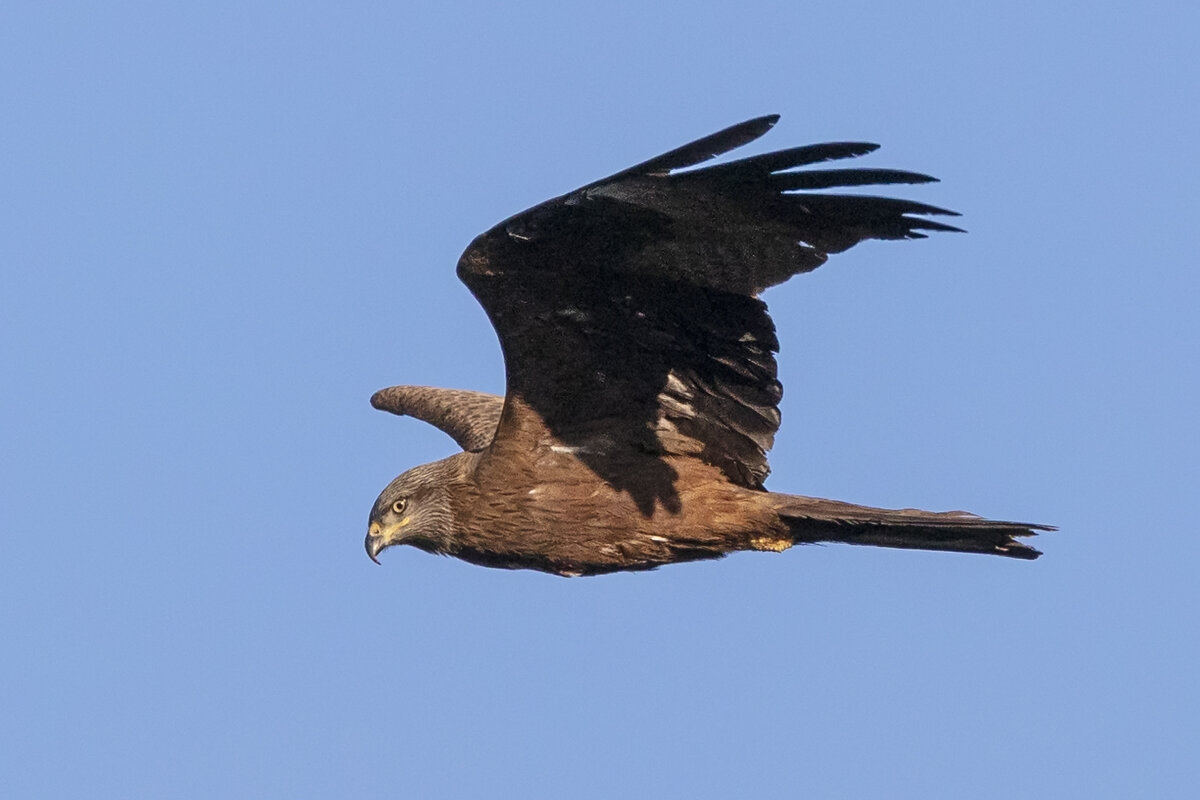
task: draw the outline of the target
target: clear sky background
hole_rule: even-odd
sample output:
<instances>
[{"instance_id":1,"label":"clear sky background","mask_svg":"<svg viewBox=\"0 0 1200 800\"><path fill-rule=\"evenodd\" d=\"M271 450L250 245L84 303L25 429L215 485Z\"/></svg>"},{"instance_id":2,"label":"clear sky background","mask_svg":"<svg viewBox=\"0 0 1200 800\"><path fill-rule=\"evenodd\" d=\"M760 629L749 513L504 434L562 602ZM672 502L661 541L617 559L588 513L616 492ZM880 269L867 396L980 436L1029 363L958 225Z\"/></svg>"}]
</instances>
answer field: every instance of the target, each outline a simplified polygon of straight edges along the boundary
<instances>
[{"instance_id":1,"label":"clear sky background","mask_svg":"<svg viewBox=\"0 0 1200 800\"><path fill-rule=\"evenodd\" d=\"M1199 16L1194 3L792 3L5 3L0 10L0 641L0 794L6 797L688 797L1192 797L1198 782L1198 383ZM969 234L863 245L767 294L780 333L784 423L773 453L771 488L880 505L954 509L1060 525L1037 562L828 545L586 580L489 570L403 548L372 565L361 545L375 494L399 471L454 451L438 430L371 410L367 397L383 385L415 382L502 392L503 369L490 325L452 269L471 237L518 210L742 119L775 111L783 121L747 154L822 140L875 140L885 147L859 164L928 171L944 181L895 193L962 211Z\"/></svg>"}]
</instances>

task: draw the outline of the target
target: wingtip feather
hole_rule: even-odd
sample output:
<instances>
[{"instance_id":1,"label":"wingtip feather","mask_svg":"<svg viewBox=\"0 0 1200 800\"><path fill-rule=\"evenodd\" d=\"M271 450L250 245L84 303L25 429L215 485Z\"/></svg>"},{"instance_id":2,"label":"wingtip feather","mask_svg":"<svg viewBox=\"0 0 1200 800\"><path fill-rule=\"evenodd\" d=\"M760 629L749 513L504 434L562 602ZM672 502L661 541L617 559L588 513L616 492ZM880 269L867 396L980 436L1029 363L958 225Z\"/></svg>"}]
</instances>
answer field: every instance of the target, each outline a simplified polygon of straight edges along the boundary
<instances>
[{"instance_id":1,"label":"wingtip feather","mask_svg":"<svg viewBox=\"0 0 1200 800\"><path fill-rule=\"evenodd\" d=\"M772 114L754 118L732 125L590 184L584 189L613 182L634 175L666 175L677 170L703 163L725 153L743 146L761 137L779 121L780 115Z\"/></svg>"},{"instance_id":2,"label":"wingtip feather","mask_svg":"<svg viewBox=\"0 0 1200 800\"><path fill-rule=\"evenodd\" d=\"M781 114L769 114L757 118L753 121L760 122L765 125L765 130L768 130L778 123L781 118Z\"/></svg>"},{"instance_id":3,"label":"wingtip feather","mask_svg":"<svg viewBox=\"0 0 1200 800\"><path fill-rule=\"evenodd\" d=\"M400 393L407 387L396 386L383 388L371 394L370 403L374 409L400 415L405 415L404 411L398 409L398 404L400 400Z\"/></svg>"}]
</instances>

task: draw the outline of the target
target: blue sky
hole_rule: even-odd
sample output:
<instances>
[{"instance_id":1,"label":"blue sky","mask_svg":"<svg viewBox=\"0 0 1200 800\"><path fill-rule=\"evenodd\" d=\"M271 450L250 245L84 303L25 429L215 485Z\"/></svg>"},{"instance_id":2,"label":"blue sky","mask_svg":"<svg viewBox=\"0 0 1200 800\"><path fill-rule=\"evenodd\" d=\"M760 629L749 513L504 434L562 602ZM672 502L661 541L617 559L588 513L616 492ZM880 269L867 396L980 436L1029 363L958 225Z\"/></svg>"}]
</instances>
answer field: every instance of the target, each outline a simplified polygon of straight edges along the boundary
<instances>
[{"instance_id":1,"label":"blue sky","mask_svg":"<svg viewBox=\"0 0 1200 800\"><path fill-rule=\"evenodd\" d=\"M0 793L13 797L1186 797L1197 785L1198 430L1197 113L1196 10L1186 4L982 3L505 4L15 3L0 9L0 410L0 753ZM470 238L511 213L724 126L770 112L782 122L747 153L839 138L881 142L884 149L859 163L932 172L942 184L898 189L903 196L961 210L968 234L864 245L767 294L780 333L784 423L772 457L771 488L885 506L952 508L1061 525L1038 562L828 546L584 580L488 570L402 548L371 565L361 544L373 497L400 470L453 452L440 431L371 410L368 395L393 382L503 390L496 338L452 267Z\"/></svg>"}]
</instances>

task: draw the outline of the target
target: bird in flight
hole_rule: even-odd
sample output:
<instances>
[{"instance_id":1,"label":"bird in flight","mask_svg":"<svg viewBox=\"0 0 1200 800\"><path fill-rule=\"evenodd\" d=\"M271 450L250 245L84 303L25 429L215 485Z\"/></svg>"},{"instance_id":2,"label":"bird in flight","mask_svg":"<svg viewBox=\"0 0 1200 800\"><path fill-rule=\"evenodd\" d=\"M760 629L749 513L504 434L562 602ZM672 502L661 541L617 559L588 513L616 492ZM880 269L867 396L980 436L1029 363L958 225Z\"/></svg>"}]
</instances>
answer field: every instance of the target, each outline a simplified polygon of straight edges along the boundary
<instances>
[{"instance_id":1,"label":"bird in flight","mask_svg":"<svg viewBox=\"0 0 1200 800\"><path fill-rule=\"evenodd\" d=\"M669 563L718 558L742 550L781 551L798 544L828 542L1037 558L1040 552L1019 540L1049 526L986 519L964 512L882 509L766 490L767 454L780 424L776 329L759 294L865 239L924 239L925 232L960 230L934 218L955 213L909 200L815 191L840 187L931 182L931 176L889 169L799 169L814 164L865 155L878 145L846 141L802 146L708 166L696 166L762 136L779 120L775 115L745 121L521 212L475 238L460 258L456 273L482 305L498 335L506 368L506 396L418 385L381 389L370 400L376 408L426 421L449 434L463 451L403 473L382 490L370 513L365 549L374 561L389 546L404 544L489 567L533 569L568 576L651 569Z\"/></svg>"}]
</instances>

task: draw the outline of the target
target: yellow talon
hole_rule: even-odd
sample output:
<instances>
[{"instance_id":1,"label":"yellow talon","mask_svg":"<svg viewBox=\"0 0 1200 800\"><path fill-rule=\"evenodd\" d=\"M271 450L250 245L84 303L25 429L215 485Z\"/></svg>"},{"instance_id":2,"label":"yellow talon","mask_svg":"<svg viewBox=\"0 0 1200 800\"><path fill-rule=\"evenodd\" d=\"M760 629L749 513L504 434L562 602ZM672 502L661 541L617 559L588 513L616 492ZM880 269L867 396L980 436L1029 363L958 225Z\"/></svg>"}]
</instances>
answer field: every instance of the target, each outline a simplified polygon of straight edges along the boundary
<instances>
[{"instance_id":1,"label":"yellow talon","mask_svg":"<svg viewBox=\"0 0 1200 800\"><path fill-rule=\"evenodd\" d=\"M762 537L758 537L751 539L752 549L763 551L781 552L793 546L793 542L789 540L785 539Z\"/></svg>"}]
</instances>

